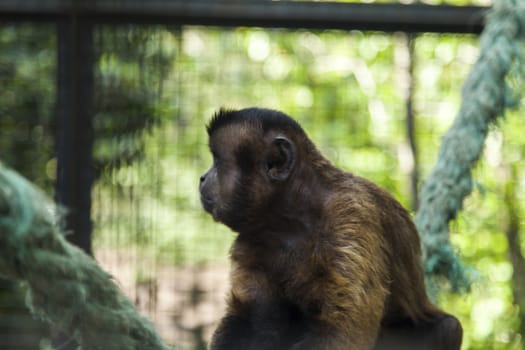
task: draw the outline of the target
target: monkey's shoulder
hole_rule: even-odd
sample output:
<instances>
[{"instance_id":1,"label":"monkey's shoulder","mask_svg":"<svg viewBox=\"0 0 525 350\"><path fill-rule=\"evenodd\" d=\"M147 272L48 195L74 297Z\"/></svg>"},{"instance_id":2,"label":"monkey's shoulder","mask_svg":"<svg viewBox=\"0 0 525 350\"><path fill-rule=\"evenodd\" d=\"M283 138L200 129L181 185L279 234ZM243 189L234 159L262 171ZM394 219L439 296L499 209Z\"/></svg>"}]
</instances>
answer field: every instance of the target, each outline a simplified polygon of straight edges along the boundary
<instances>
[{"instance_id":1,"label":"monkey's shoulder","mask_svg":"<svg viewBox=\"0 0 525 350\"><path fill-rule=\"evenodd\" d=\"M374 215L386 208L390 209L395 206L395 210L405 210L391 194L374 183L367 179L348 172L341 172L338 177L337 181L331 186L331 194L326 202L331 209L337 212L341 210L351 212L368 212Z\"/></svg>"},{"instance_id":2,"label":"monkey's shoulder","mask_svg":"<svg viewBox=\"0 0 525 350\"><path fill-rule=\"evenodd\" d=\"M368 227L377 231L385 231L385 228L394 228L392 227L407 228L411 231L415 231L411 216L407 210L387 191L383 189L368 179L347 172L341 174L339 180L332 189L332 194L325 204L325 210L331 220L338 226L344 225Z\"/></svg>"}]
</instances>

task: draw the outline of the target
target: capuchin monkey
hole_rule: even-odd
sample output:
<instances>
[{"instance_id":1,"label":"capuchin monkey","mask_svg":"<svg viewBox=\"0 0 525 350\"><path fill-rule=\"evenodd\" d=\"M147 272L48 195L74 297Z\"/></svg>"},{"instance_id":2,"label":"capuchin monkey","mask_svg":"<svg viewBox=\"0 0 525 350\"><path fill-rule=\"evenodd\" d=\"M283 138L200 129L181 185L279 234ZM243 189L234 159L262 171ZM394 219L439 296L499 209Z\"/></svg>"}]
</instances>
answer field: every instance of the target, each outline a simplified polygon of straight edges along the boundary
<instances>
[{"instance_id":1,"label":"capuchin monkey","mask_svg":"<svg viewBox=\"0 0 525 350\"><path fill-rule=\"evenodd\" d=\"M228 296L226 312L214 334L211 343L211 350L277 350L281 349L344 350L380 349L385 350L460 350L462 331L459 321L431 304L425 290L419 237L409 213L388 193L367 180L337 168L321 154L297 122L281 112L266 109L250 108L241 110L222 110L213 116L207 128L213 165L200 179L201 202L207 212L237 233L231 252L231 290Z\"/></svg>"}]
</instances>

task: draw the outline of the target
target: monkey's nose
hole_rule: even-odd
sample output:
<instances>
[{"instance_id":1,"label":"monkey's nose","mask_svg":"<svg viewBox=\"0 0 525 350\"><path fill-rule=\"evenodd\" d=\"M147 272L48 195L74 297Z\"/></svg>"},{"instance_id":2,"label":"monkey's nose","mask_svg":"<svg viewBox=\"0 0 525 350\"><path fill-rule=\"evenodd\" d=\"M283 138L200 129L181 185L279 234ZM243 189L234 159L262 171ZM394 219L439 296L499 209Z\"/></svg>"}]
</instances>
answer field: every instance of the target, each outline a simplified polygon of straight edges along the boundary
<instances>
[{"instance_id":1,"label":"monkey's nose","mask_svg":"<svg viewBox=\"0 0 525 350\"><path fill-rule=\"evenodd\" d=\"M200 184L201 184L205 181L206 177L205 173L204 176L203 174L200 178Z\"/></svg>"}]
</instances>

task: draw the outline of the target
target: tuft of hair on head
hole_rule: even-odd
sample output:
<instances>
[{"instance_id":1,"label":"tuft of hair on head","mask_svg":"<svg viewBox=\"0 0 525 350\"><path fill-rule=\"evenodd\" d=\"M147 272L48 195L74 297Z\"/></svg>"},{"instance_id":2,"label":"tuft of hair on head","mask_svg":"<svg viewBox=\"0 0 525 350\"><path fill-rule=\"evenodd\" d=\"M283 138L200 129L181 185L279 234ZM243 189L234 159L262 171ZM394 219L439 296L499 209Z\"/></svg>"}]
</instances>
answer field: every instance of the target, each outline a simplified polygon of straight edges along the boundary
<instances>
[{"instance_id":1,"label":"tuft of hair on head","mask_svg":"<svg viewBox=\"0 0 525 350\"><path fill-rule=\"evenodd\" d=\"M232 109L227 109L223 107L222 107L215 113L214 113L212 117L206 127L206 128L208 135L210 135L221 126L226 124L229 123L232 116L236 111Z\"/></svg>"},{"instance_id":2,"label":"tuft of hair on head","mask_svg":"<svg viewBox=\"0 0 525 350\"><path fill-rule=\"evenodd\" d=\"M252 107L239 110L228 109L224 108L219 109L212 117L206 128L208 135L210 135L223 126L238 122L252 122L257 121L262 126L264 130L273 129L278 129L283 131L290 130L299 134L304 134L304 132L300 125L291 117L277 110Z\"/></svg>"}]
</instances>

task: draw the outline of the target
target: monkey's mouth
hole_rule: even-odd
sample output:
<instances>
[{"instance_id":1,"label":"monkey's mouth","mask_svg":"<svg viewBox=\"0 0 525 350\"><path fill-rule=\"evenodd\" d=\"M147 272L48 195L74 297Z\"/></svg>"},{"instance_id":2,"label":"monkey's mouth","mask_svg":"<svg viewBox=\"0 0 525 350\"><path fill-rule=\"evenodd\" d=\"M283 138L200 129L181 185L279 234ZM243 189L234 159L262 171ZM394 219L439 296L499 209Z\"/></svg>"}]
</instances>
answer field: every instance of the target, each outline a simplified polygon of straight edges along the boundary
<instances>
[{"instance_id":1,"label":"monkey's mouth","mask_svg":"<svg viewBox=\"0 0 525 350\"><path fill-rule=\"evenodd\" d=\"M202 195L200 197L201 203L205 211L211 214L214 207L214 203L215 204L213 200L209 198Z\"/></svg>"}]
</instances>

